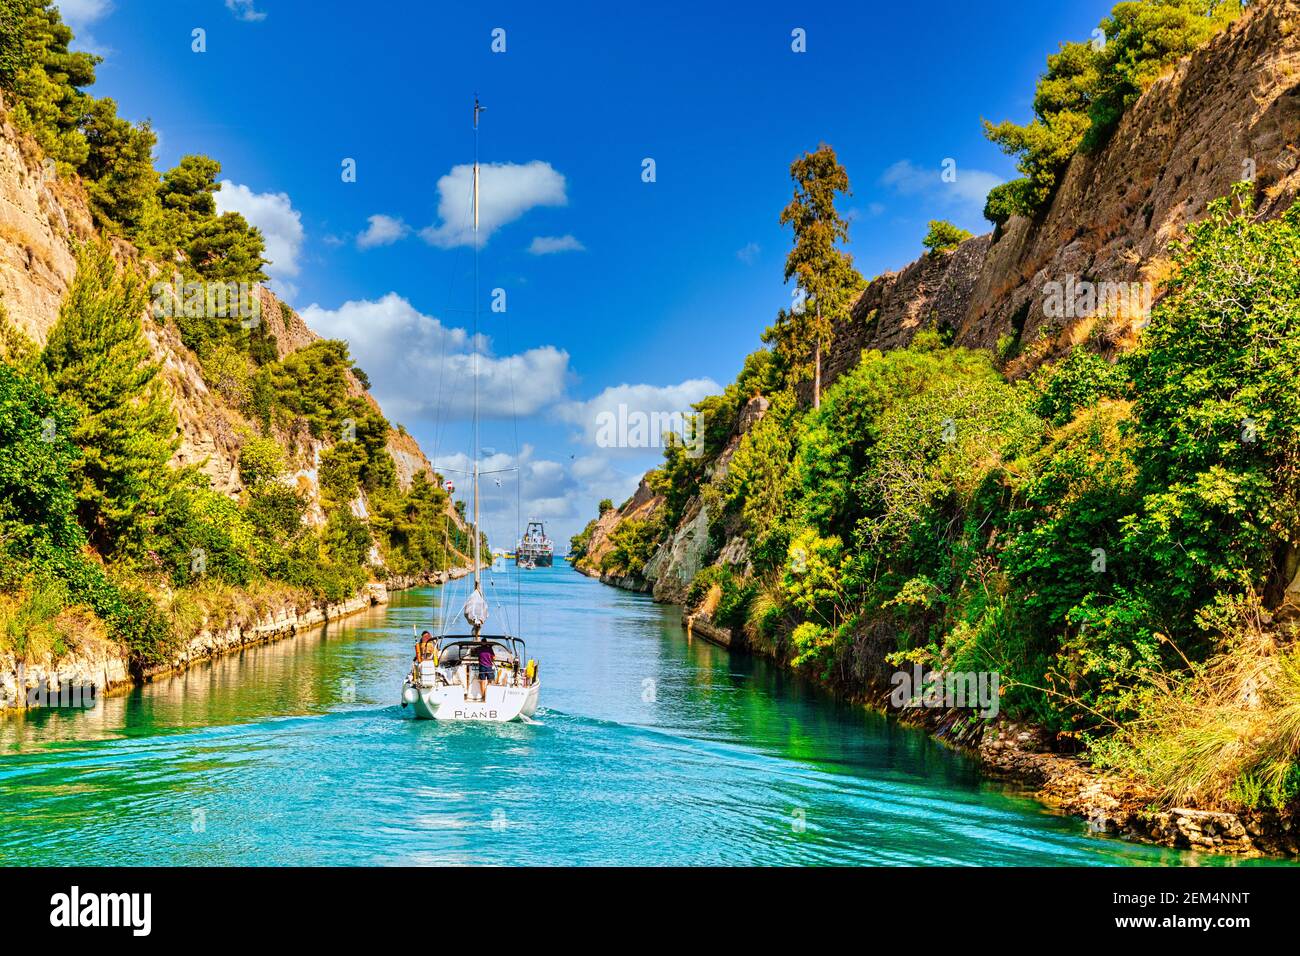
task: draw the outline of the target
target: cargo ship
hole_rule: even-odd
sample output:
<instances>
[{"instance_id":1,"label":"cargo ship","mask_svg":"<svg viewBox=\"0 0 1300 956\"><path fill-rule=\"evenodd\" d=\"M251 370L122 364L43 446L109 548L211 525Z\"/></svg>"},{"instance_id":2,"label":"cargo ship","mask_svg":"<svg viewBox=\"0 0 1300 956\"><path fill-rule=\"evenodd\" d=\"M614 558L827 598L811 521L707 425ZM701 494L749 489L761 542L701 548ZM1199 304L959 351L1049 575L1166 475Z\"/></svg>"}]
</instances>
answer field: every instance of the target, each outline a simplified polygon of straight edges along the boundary
<instances>
[{"instance_id":1,"label":"cargo ship","mask_svg":"<svg viewBox=\"0 0 1300 956\"><path fill-rule=\"evenodd\" d=\"M516 566L530 565L534 567L551 567L553 563L553 542L546 535L543 523L539 521L530 521L515 553Z\"/></svg>"}]
</instances>

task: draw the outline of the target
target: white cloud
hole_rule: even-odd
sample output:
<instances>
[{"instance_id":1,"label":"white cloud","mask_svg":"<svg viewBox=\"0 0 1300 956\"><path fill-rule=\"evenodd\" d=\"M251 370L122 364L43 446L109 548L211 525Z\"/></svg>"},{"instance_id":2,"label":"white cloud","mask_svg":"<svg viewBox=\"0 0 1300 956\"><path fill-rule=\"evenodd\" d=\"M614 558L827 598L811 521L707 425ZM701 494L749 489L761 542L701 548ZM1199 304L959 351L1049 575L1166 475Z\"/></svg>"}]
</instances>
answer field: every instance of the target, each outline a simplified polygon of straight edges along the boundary
<instances>
[{"instance_id":1,"label":"white cloud","mask_svg":"<svg viewBox=\"0 0 1300 956\"><path fill-rule=\"evenodd\" d=\"M300 312L305 322L320 335L348 340L353 355L372 380L374 394L390 417L406 422L466 419L472 412L476 361L467 330L444 326L437 318L423 314L394 291L377 300L350 301L333 310L313 304ZM480 412L489 419L531 415L562 400L569 373L569 354L550 345L507 356L492 355L489 340L480 337L481 354L477 358Z\"/></svg>"},{"instance_id":2,"label":"white cloud","mask_svg":"<svg viewBox=\"0 0 1300 956\"><path fill-rule=\"evenodd\" d=\"M498 163L480 166L480 220L478 243L483 246L497 229L519 218L531 209L541 206L565 206L567 202L565 178L548 163L536 160L526 164ZM457 165L437 182L439 224L427 227L420 232L426 242L443 249L474 244L472 216L472 165Z\"/></svg>"},{"instance_id":3,"label":"white cloud","mask_svg":"<svg viewBox=\"0 0 1300 956\"><path fill-rule=\"evenodd\" d=\"M113 3L109 0L58 0L57 5L63 20L75 31L79 31L92 23L101 19L113 10Z\"/></svg>"},{"instance_id":4,"label":"white cloud","mask_svg":"<svg viewBox=\"0 0 1300 956\"><path fill-rule=\"evenodd\" d=\"M267 13L256 9L256 0L226 0L226 8L235 15L236 19L247 22L259 22L266 19Z\"/></svg>"},{"instance_id":5,"label":"white cloud","mask_svg":"<svg viewBox=\"0 0 1300 956\"><path fill-rule=\"evenodd\" d=\"M761 251L761 247L756 242L750 242L736 252L737 259L747 265L753 264Z\"/></svg>"},{"instance_id":6,"label":"white cloud","mask_svg":"<svg viewBox=\"0 0 1300 956\"><path fill-rule=\"evenodd\" d=\"M570 251L585 251L585 246L571 234L558 237L548 237L538 236L533 239L528 249L529 253L533 255L546 255Z\"/></svg>"},{"instance_id":7,"label":"white cloud","mask_svg":"<svg viewBox=\"0 0 1300 956\"><path fill-rule=\"evenodd\" d=\"M265 256L270 262L266 271L273 281L271 286L291 297L296 293L296 287L290 280L298 276L300 271L299 256L305 236L300 213L293 208L289 196L284 193L255 193L246 186L223 180L216 196L218 213L239 212L263 233L265 244Z\"/></svg>"},{"instance_id":8,"label":"white cloud","mask_svg":"<svg viewBox=\"0 0 1300 956\"><path fill-rule=\"evenodd\" d=\"M113 51L98 41L90 31L90 25L102 19L114 10L114 4L109 0L58 0L56 5L63 20L73 31L75 37L74 48L103 57L107 56Z\"/></svg>"},{"instance_id":9,"label":"white cloud","mask_svg":"<svg viewBox=\"0 0 1300 956\"><path fill-rule=\"evenodd\" d=\"M366 249L393 244L406 236L410 230L406 223L400 219L381 214L369 216L367 229L357 237L357 246L361 249Z\"/></svg>"},{"instance_id":10,"label":"white cloud","mask_svg":"<svg viewBox=\"0 0 1300 956\"><path fill-rule=\"evenodd\" d=\"M580 457L565 463L538 457L534 446L524 444L517 456L506 453L486 454L480 458L480 472L499 472L480 479L480 506L481 522L493 547L511 546L522 529L518 523L534 519L543 519L560 555L566 552L569 538L595 516L597 503L605 497L621 503L635 490L645 466L642 461L625 471L615 470L607 458L596 456ZM434 467L443 469L456 485L456 497L468 501L470 485L466 478L473 460L463 452L436 456Z\"/></svg>"},{"instance_id":11,"label":"white cloud","mask_svg":"<svg viewBox=\"0 0 1300 956\"><path fill-rule=\"evenodd\" d=\"M661 447L662 435L654 430L656 426L682 420L693 413L693 405L707 396L720 393L723 388L710 378L696 378L674 385L624 384L607 388L590 400L568 402L557 409L558 418L579 428L578 440L600 449L603 454L646 454L648 450L656 453ZM615 433L625 435L630 441L612 447L607 440L611 423ZM608 431L602 435L602 426ZM627 423L625 428L618 423Z\"/></svg>"},{"instance_id":12,"label":"white cloud","mask_svg":"<svg viewBox=\"0 0 1300 956\"><path fill-rule=\"evenodd\" d=\"M944 181L942 166L920 167L904 158L890 166L881 176L880 183L905 197L917 197L928 203L954 210L968 219L981 219L988 193L993 187L1004 182L998 175L983 170L963 168L959 165L954 168L955 178L950 182ZM934 213L931 207L923 211L928 218Z\"/></svg>"}]
</instances>

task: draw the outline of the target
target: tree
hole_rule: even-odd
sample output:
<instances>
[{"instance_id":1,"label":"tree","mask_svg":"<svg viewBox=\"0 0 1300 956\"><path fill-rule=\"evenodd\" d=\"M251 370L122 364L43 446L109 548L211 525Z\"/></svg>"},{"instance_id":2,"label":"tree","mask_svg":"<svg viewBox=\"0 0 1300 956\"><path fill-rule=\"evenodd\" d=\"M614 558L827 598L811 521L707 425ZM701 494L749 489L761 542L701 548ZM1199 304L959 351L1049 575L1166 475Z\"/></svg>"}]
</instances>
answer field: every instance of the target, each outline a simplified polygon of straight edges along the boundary
<instances>
[{"instance_id":1,"label":"tree","mask_svg":"<svg viewBox=\"0 0 1300 956\"><path fill-rule=\"evenodd\" d=\"M107 98L95 100L88 98L88 109L83 121L83 130L88 146L87 158L80 171L85 182L92 212L104 227L129 236L141 227L157 201L158 176L153 167L152 152L157 139L149 125L136 126L117 115L114 100Z\"/></svg>"},{"instance_id":2,"label":"tree","mask_svg":"<svg viewBox=\"0 0 1300 956\"><path fill-rule=\"evenodd\" d=\"M221 171L220 162L203 155L191 154L183 157L178 165L163 175L159 191L159 203L165 210L178 212L186 223L193 223L214 217L216 213L215 194L218 190L217 177ZM187 234L180 237L184 240L190 238Z\"/></svg>"},{"instance_id":3,"label":"tree","mask_svg":"<svg viewBox=\"0 0 1300 956\"><path fill-rule=\"evenodd\" d=\"M33 135L47 155L75 169L80 168L88 156L89 148L81 128L89 99L83 88L92 85L100 58L87 53L68 49L74 35L50 0L9 0L6 21L21 24L21 51L18 41L11 39L8 44L6 68L14 70L11 76L5 78L5 85L16 97L13 113L16 126Z\"/></svg>"},{"instance_id":4,"label":"tree","mask_svg":"<svg viewBox=\"0 0 1300 956\"><path fill-rule=\"evenodd\" d=\"M995 125L985 120L985 136L1016 158L1023 178L995 187L989 196L984 215L999 226L1014 214L1033 216L1049 205L1061 177L1074 155L1082 148L1092 150L1103 144L1126 110L1161 73L1240 15L1242 5L1236 0L1127 0L1116 5L1111 16L1100 25L1103 42L1065 43L1047 59L1047 72L1039 79L1033 103L1034 120L1024 126L1008 121Z\"/></svg>"},{"instance_id":5,"label":"tree","mask_svg":"<svg viewBox=\"0 0 1300 956\"><path fill-rule=\"evenodd\" d=\"M447 511L448 497L445 491L421 470L412 475L411 485L404 493L384 499L380 507L379 522L372 520L372 528L384 543L384 562L392 572L412 574L445 568L450 564L447 548L451 538Z\"/></svg>"},{"instance_id":6,"label":"tree","mask_svg":"<svg viewBox=\"0 0 1300 956\"><path fill-rule=\"evenodd\" d=\"M1300 398L1295 385L1300 359L1300 203L1272 222L1255 221L1252 183L1234 186L1235 210L1225 198L1209 204L1207 218L1189 228L1187 240L1175 248L1176 271L1166 296L1156 305L1139 349L1131 357L1135 401L1133 430L1143 507L1128 525L1127 548L1150 564L1152 578L1163 581L1164 604L1189 616L1223 591L1256 591L1275 605L1300 569Z\"/></svg>"},{"instance_id":7,"label":"tree","mask_svg":"<svg viewBox=\"0 0 1300 956\"><path fill-rule=\"evenodd\" d=\"M1099 53L1099 81L1088 107L1090 126L1083 143L1084 149L1093 150L1103 145L1128 108L1164 71L1205 42L1242 14L1242 4L1237 0L1131 0L1115 5L1111 15L1100 24L1107 41Z\"/></svg>"},{"instance_id":8,"label":"tree","mask_svg":"<svg viewBox=\"0 0 1300 956\"><path fill-rule=\"evenodd\" d=\"M106 246L88 244L79 249L77 276L61 307L59 317L42 354L42 362L54 388L79 414L71 439L83 452L71 471L81 523L100 552L108 555L145 546L170 491L171 477L168 463L178 444L176 419L141 324L148 300L145 284L129 267L119 272Z\"/></svg>"},{"instance_id":9,"label":"tree","mask_svg":"<svg viewBox=\"0 0 1300 956\"><path fill-rule=\"evenodd\" d=\"M972 238L973 234L944 220L932 220L929 224L929 230L922 244L932 256L954 249L967 239Z\"/></svg>"},{"instance_id":10,"label":"tree","mask_svg":"<svg viewBox=\"0 0 1300 956\"><path fill-rule=\"evenodd\" d=\"M818 149L795 160L789 172L796 185L793 198L780 215L781 224L793 227L795 245L787 257L784 276L787 282L793 278L809 300L788 312L779 313L777 324L768 333L793 359L791 365L804 375L811 364L814 408L820 406L822 354L832 341L835 322L847 318L853 295L863 284L852 264L852 257L838 247L848 241L848 223L834 207L837 194L850 195L848 174L829 145L821 144Z\"/></svg>"},{"instance_id":11,"label":"tree","mask_svg":"<svg viewBox=\"0 0 1300 956\"><path fill-rule=\"evenodd\" d=\"M27 4L26 0L0 0L0 88L11 90L19 72L28 62L23 28Z\"/></svg>"},{"instance_id":12,"label":"tree","mask_svg":"<svg viewBox=\"0 0 1300 956\"><path fill-rule=\"evenodd\" d=\"M74 552L85 542L74 516L75 501L67 476L79 453L68 437L74 420L69 410L32 380L0 361L0 543L28 554L33 538L44 538L57 548Z\"/></svg>"},{"instance_id":13,"label":"tree","mask_svg":"<svg viewBox=\"0 0 1300 956\"><path fill-rule=\"evenodd\" d=\"M1024 177L998 187L990 195L985 215L998 225L1012 214L1032 215L1047 204L1054 194L1060 177L1079 147L1091 123L1088 112L1092 97L1099 85L1098 56L1093 44L1064 43L1059 52L1048 57L1048 69L1039 82L1033 105L1035 117L1027 126L1005 121L996 125L984 121L985 135L1010 155L1018 157L1017 167Z\"/></svg>"},{"instance_id":14,"label":"tree","mask_svg":"<svg viewBox=\"0 0 1300 956\"><path fill-rule=\"evenodd\" d=\"M599 515L603 516L606 513L614 508L614 505L611 499L605 498L600 501L598 508Z\"/></svg>"},{"instance_id":15,"label":"tree","mask_svg":"<svg viewBox=\"0 0 1300 956\"><path fill-rule=\"evenodd\" d=\"M230 212L201 222L184 248L188 261L202 279L222 281L265 282L267 277L262 267L268 263L263 256L264 240L260 230L250 225L240 213Z\"/></svg>"}]
</instances>

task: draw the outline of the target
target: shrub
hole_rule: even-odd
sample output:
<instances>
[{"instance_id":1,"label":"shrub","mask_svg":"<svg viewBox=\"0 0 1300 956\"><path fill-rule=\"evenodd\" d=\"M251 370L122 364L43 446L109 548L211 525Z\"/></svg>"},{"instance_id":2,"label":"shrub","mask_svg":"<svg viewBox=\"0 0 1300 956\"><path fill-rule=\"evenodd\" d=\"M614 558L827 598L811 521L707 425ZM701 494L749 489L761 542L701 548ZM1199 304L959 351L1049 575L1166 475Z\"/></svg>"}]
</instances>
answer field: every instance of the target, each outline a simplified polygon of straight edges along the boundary
<instances>
[{"instance_id":1,"label":"shrub","mask_svg":"<svg viewBox=\"0 0 1300 956\"><path fill-rule=\"evenodd\" d=\"M1222 591L1240 593L1251 587L1275 605L1289 582L1300 548L1300 397L1295 387L1300 344L1300 203L1275 220L1263 222L1254 219L1252 185L1244 182L1235 189L1236 211L1226 199L1212 203L1207 218L1189 228L1187 240L1175 249L1176 272L1130 362L1134 384L1133 432L1142 508L1127 522L1126 548L1148 561L1147 578L1161 583L1164 600L1186 620Z\"/></svg>"},{"instance_id":2,"label":"shrub","mask_svg":"<svg viewBox=\"0 0 1300 956\"><path fill-rule=\"evenodd\" d=\"M70 437L83 453L70 467L80 522L102 554L140 551L150 534L172 484L168 463L177 444L177 421L140 322L148 299L143 282L129 269L119 272L106 246L89 244L79 249L77 273L42 353L42 362L52 385L78 415Z\"/></svg>"},{"instance_id":3,"label":"shrub","mask_svg":"<svg viewBox=\"0 0 1300 956\"><path fill-rule=\"evenodd\" d=\"M1236 0L1124 0L1100 26L1106 43L1066 43L1047 59L1047 70L1038 82L1033 104L1034 118L1026 125L984 122L987 137L1016 159L1022 178L995 188L989 196L984 215L999 226L1012 214L1035 216L1048 205L1070 160L1081 148L1094 149L1103 144L1126 110L1160 74L1238 17L1242 8Z\"/></svg>"},{"instance_id":4,"label":"shrub","mask_svg":"<svg viewBox=\"0 0 1300 956\"><path fill-rule=\"evenodd\" d=\"M922 242L923 246L932 257L939 254L953 250L966 240L972 238L973 234L944 220L932 220L929 224L929 230Z\"/></svg>"},{"instance_id":5,"label":"shrub","mask_svg":"<svg viewBox=\"0 0 1300 956\"><path fill-rule=\"evenodd\" d=\"M718 588L718 601L710 610L711 620L719 626L731 629L738 634L744 627L747 619L750 603L758 589L752 581L738 575L727 565L712 565L701 569L693 579L687 595L687 607L697 608L704 603L712 589Z\"/></svg>"},{"instance_id":6,"label":"shrub","mask_svg":"<svg viewBox=\"0 0 1300 956\"><path fill-rule=\"evenodd\" d=\"M627 519L620 523L610 535L611 550L602 557L601 572L616 575L642 574L645 565L655 553L664 527L661 521L652 519Z\"/></svg>"},{"instance_id":7,"label":"shrub","mask_svg":"<svg viewBox=\"0 0 1300 956\"><path fill-rule=\"evenodd\" d=\"M47 540L54 547L74 554L84 542L84 535L74 516L77 500L67 477L80 453L70 440L75 418L67 407L49 396L41 387L6 364L0 362L0 533L5 545L16 553L24 552L37 537Z\"/></svg>"},{"instance_id":8,"label":"shrub","mask_svg":"<svg viewBox=\"0 0 1300 956\"><path fill-rule=\"evenodd\" d=\"M287 466L286 454L278 442L272 437L249 434L244 437L239 454L239 470L241 479L247 487L254 488L276 479L283 474Z\"/></svg>"},{"instance_id":9,"label":"shrub","mask_svg":"<svg viewBox=\"0 0 1300 956\"><path fill-rule=\"evenodd\" d=\"M1062 425L1068 422L1078 410L1091 406L1104 399L1116 399L1128 397L1129 389L1124 368L1076 346L1066 358L1051 366L1044 366L1035 372L1029 386L1034 396L1031 406L1035 413L1053 425Z\"/></svg>"}]
</instances>

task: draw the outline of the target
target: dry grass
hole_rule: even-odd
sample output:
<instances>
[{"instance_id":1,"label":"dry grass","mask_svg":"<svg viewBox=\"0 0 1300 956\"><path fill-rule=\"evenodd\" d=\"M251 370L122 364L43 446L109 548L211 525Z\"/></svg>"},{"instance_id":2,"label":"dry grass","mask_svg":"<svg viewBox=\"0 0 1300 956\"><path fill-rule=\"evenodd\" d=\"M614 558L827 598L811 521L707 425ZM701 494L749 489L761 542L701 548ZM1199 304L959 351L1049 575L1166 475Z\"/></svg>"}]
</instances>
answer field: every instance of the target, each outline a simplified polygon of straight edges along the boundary
<instances>
[{"instance_id":1,"label":"dry grass","mask_svg":"<svg viewBox=\"0 0 1300 956\"><path fill-rule=\"evenodd\" d=\"M204 630L219 631L238 626L250 627L266 619L270 614L293 609L303 611L313 603L311 596L301 589L270 581L258 582L245 587L237 587L214 581L157 594L155 599L170 621L173 635L182 642L191 640Z\"/></svg>"},{"instance_id":2,"label":"dry grass","mask_svg":"<svg viewBox=\"0 0 1300 956\"><path fill-rule=\"evenodd\" d=\"M783 605L783 596L778 582L772 580L762 585L751 599L747 612L744 632L750 646L774 653L778 650L774 637L774 625Z\"/></svg>"},{"instance_id":3,"label":"dry grass","mask_svg":"<svg viewBox=\"0 0 1300 956\"><path fill-rule=\"evenodd\" d=\"M44 584L25 588L13 594L0 594L0 649L11 653L20 660L55 662L72 650L104 642L106 637L102 622L86 607L68 604L66 592L61 586Z\"/></svg>"},{"instance_id":4,"label":"dry grass","mask_svg":"<svg viewBox=\"0 0 1300 956\"><path fill-rule=\"evenodd\" d=\"M1151 786L1164 806L1192 805L1205 808L1239 809L1265 803L1279 806L1297 800L1297 762L1300 758L1300 643L1281 648L1265 630L1266 622L1257 618L1242 629L1230 649L1187 671L1151 675L1145 688L1142 716L1093 748L1099 763L1131 772Z\"/></svg>"}]
</instances>

